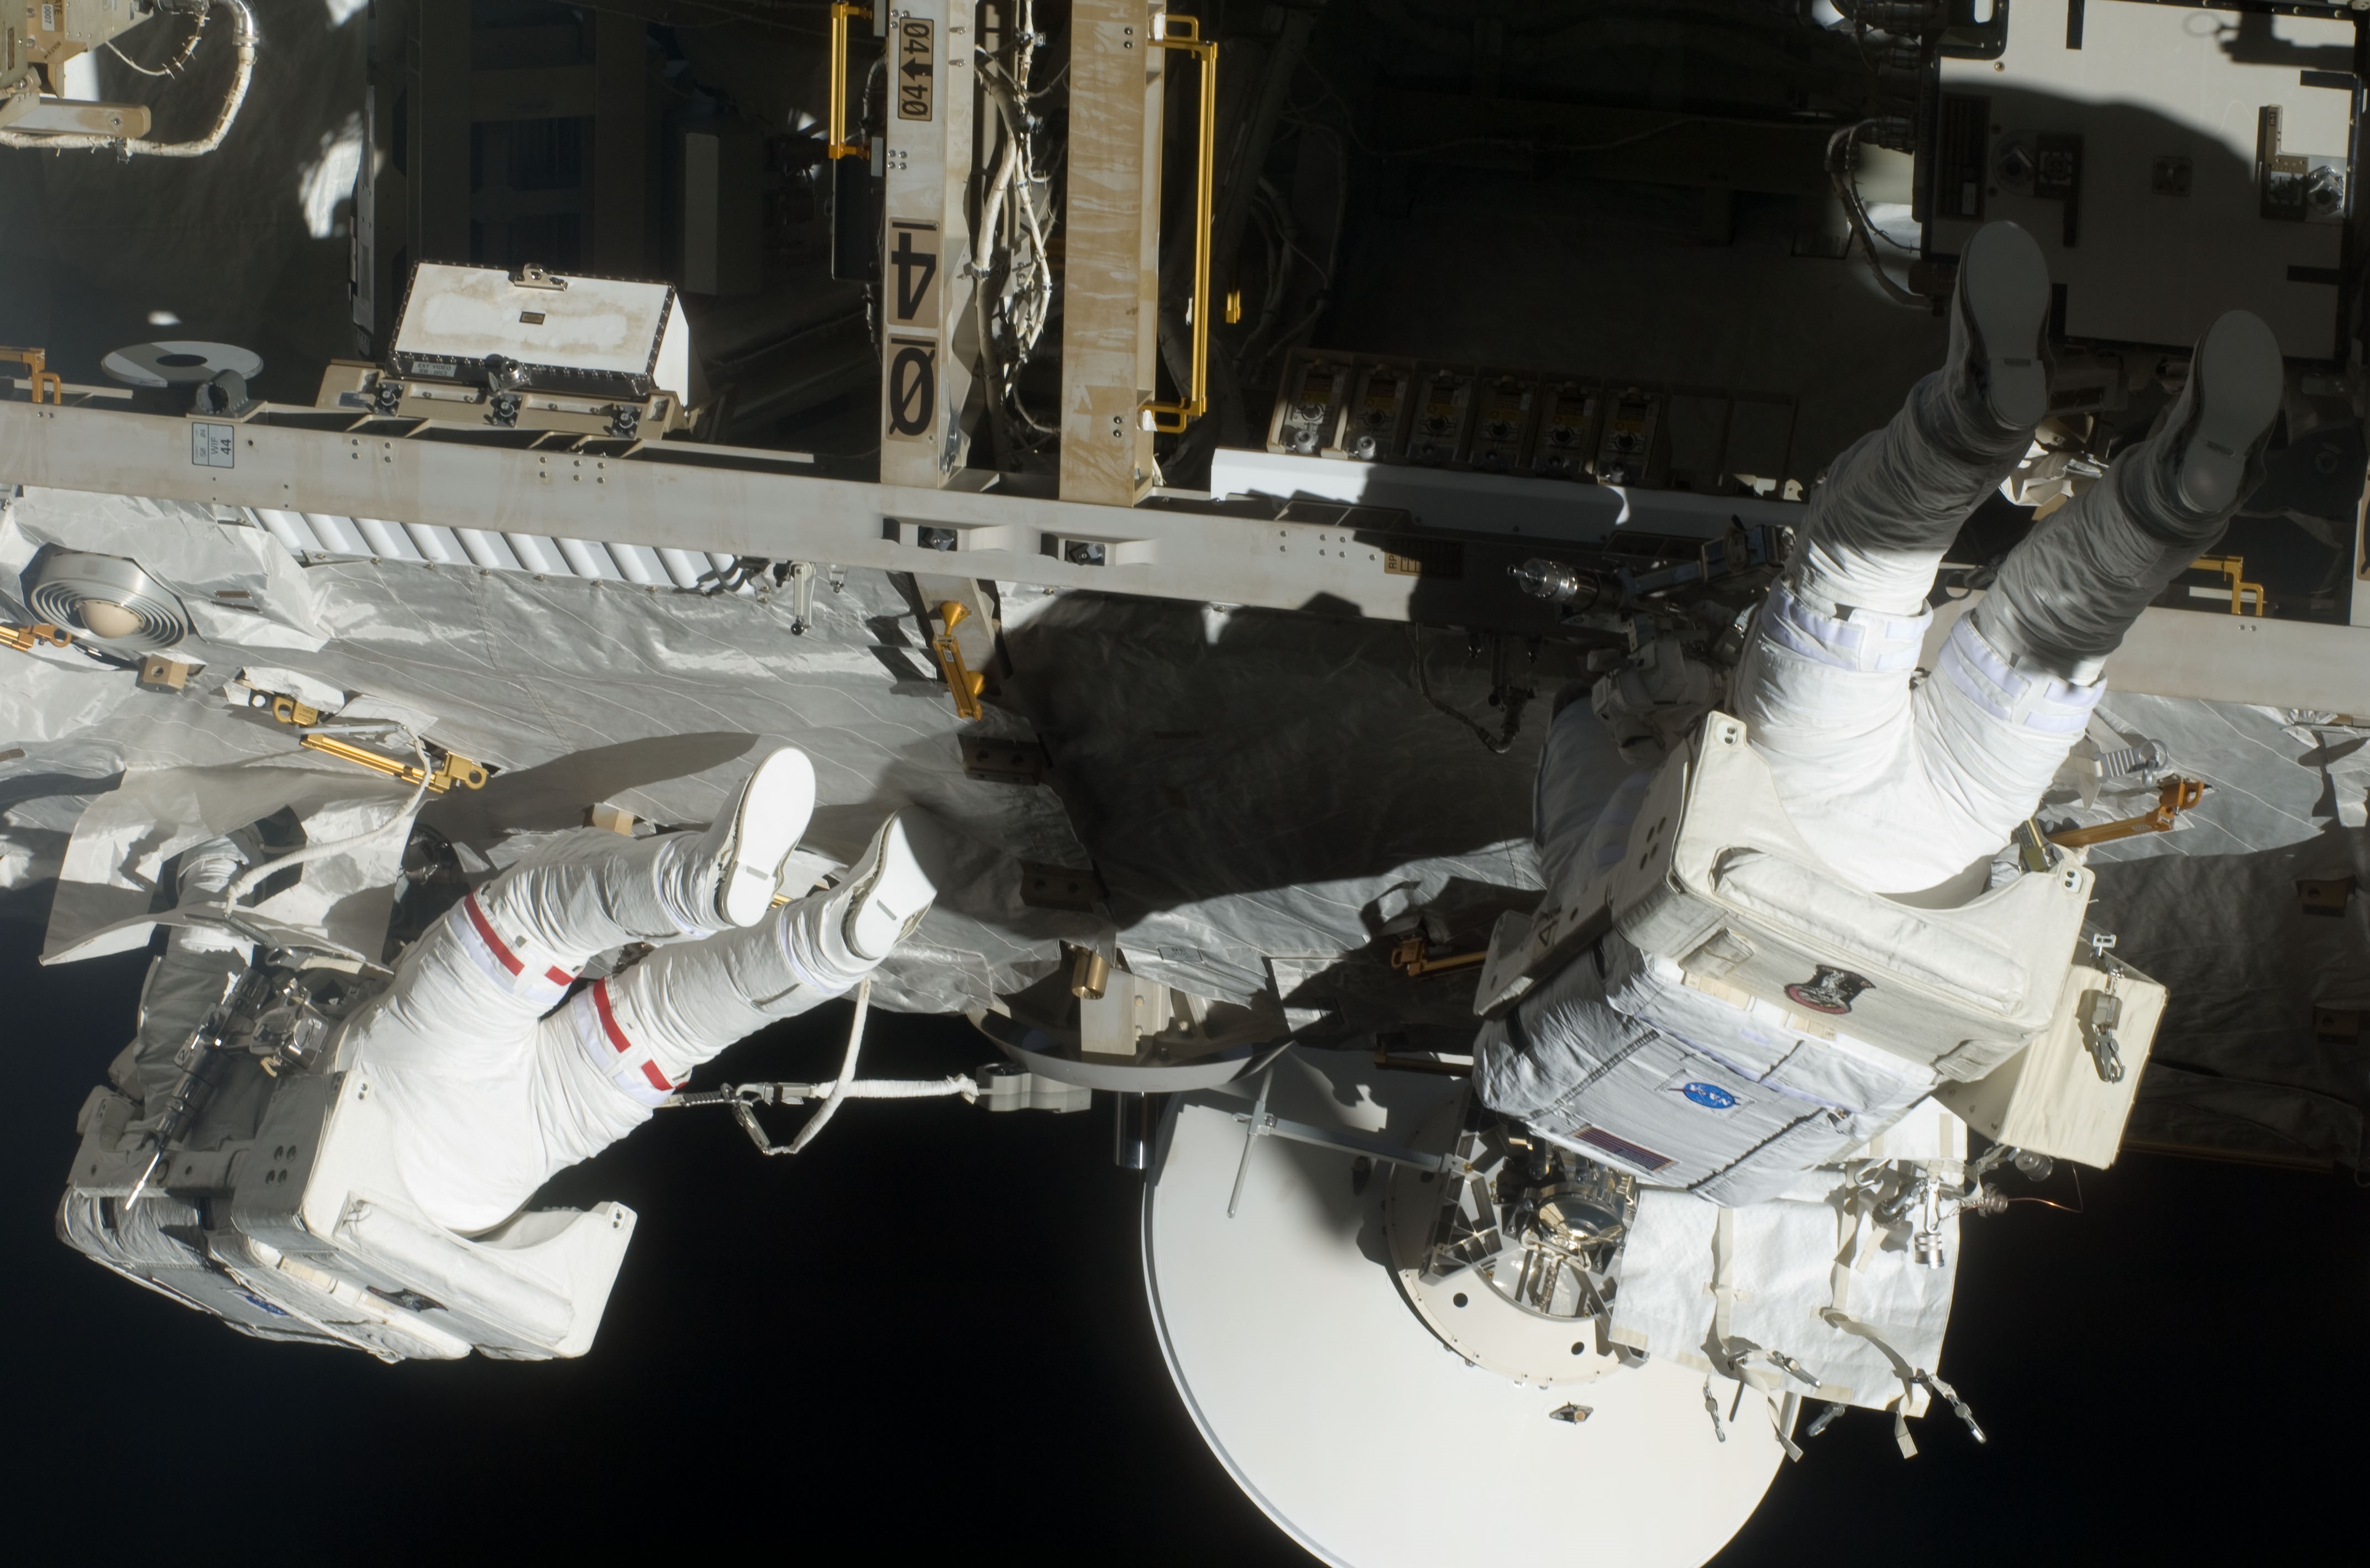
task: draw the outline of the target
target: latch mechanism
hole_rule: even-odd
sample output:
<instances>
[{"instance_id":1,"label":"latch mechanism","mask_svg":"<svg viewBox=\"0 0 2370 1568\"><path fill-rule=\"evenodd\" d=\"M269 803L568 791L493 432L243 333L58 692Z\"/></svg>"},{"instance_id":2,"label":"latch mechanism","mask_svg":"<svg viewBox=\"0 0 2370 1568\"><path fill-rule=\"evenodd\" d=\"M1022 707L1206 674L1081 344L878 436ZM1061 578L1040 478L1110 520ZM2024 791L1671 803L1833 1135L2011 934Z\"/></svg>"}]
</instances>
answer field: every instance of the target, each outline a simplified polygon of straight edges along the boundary
<instances>
[{"instance_id":1,"label":"latch mechanism","mask_svg":"<svg viewBox=\"0 0 2370 1568\"><path fill-rule=\"evenodd\" d=\"M320 732L301 735L299 745L386 775L403 783L420 785L424 775L417 761L392 755ZM428 790L442 795L457 785L471 790L482 789L490 775L485 765L442 747L429 747L431 765L425 777ZM322 721L324 715L316 708L286 695L255 692L250 705L267 709L275 721L299 729L310 729Z\"/></svg>"},{"instance_id":2,"label":"latch mechanism","mask_svg":"<svg viewBox=\"0 0 2370 1568\"><path fill-rule=\"evenodd\" d=\"M71 635L56 626L44 623L37 623L27 627L0 626L0 643L20 651L29 651L43 642L61 649L71 645Z\"/></svg>"}]
</instances>

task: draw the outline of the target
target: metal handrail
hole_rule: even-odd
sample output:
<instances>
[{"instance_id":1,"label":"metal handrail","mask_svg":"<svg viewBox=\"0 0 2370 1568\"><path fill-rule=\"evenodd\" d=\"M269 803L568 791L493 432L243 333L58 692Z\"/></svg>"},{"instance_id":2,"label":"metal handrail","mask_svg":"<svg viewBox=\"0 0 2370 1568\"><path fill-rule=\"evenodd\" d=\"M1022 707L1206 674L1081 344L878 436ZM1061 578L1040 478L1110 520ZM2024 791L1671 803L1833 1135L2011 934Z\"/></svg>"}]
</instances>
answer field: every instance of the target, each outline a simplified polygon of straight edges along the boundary
<instances>
[{"instance_id":1,"label":"metal handrail","mask_svg":"<svg viewBox=\"0 0 2370 1568\"><path fill-rule=\"evenodd\" d=\"M46 369L46 352L45 349L0 346L0 360L11 360L23 363L27 368L31 402L38 404L43 400L43 388L47 386L52 403L63 407L63 383L59 376Z\"/></svg>"},{"instance_id":2,"label":"metal handrail","mask_svg":"<svg viewBox=\"0 0 2370 1568\"><path fill-rule=\"evenodd\" d=\"M1140 409L1144 429L1165 433L1178 433L1206 410L1209 323L1212 288L1217 42L1201 37L1198 18L1164 14L1154 17L1153 46L1195 55L1201 63L1201 86L1193 294L1191 307L1191 346L1190 384L1183 401L1147 400Z\"/></svg>"},{"instance_id":3,"label":"metal handrail","mask_svg":"<svg viewBox=\"0 0 2370 1568\"><path fill-rule=\"evenodd\" d=\"M850 156L869 156L869 143L846 141L847 90L846 82L849 43L849 18L858 17L869 19L872 14L869 6L837 0L830 7L829 87L827 131L827 157L834 160Z\"/></svg>"}]
</instances>

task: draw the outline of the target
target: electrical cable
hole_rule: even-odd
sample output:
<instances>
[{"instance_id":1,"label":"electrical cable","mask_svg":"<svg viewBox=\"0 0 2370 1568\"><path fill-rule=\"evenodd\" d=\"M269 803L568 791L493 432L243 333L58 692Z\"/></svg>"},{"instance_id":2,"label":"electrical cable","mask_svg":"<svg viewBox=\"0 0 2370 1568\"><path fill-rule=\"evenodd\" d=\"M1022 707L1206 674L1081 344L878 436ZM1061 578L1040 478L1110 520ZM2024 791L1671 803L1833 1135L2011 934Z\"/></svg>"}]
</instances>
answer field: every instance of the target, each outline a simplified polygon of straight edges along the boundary
<instances>
[{"instance_id":1,"label":"electrical cable","mask_svg":"<svg viewBox=\"0 0 2370 1568\"><path fill-rule=\"evenodd\" d=\"M426 794L434 771L423 741L407 727L391 723L384 725L357 724L314 726L300 730L298 733L385 733L398 730L417 755L420 778L408 798L385 822L362 834L299 848L289 854L251 868L232 882L224 894L224 905L231 910L260 882L275 873L334 855L362 850L400 828L407 832Z\"/></svg>"},{"instance_id":2,"label":"electrical cable","mask_svg":"<svg viewBox=\"0 0 2370 1568\"><path fill-rule=\"evenodd\" d=\"M0 131L0 146L56 151L113 149L124 159L135 155L190 159L216 151L236 121L252 81L259 34L251 13L244 0L211 0L211 4L229 11L235 19L236 63L231 85L210 132L197 140L174 143L154 143L143 139L86 134L45 135Z\"/></svg>"},{"instance_id":3,"label":"electrical cable","mask_svg":"<svg viewBox=\"0 0 2370 1568\"><path fill-rule=\"evenodd\" d=\"M1846 211L1869 267L1887 296L1896 303L1926 309L1931 305L1927 297L1905 289L1893 280L1875 251L1870 225L1847 167L1849 151L1857 146L1859 137L1875 121L1865 121L1838 130L1829 140L1827 158L1829 179ZM1839 160L1839 152L1847 156Z\"/></svg>"}]
</instances>

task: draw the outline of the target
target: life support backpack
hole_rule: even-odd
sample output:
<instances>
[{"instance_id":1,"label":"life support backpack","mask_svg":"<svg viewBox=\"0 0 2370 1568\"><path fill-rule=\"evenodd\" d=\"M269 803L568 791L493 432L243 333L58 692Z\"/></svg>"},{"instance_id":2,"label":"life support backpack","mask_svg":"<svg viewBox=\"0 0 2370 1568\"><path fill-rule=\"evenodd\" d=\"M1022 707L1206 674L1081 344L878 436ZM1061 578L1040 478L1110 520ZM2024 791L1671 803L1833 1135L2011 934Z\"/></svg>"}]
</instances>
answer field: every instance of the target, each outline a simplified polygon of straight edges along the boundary
<instances>
[{"instance_id":1,"label":"life support backpack","mask_svg":"<svg viewBox=\"0 0 2370 1568\"><path fill-rule=\"evenodd\" d=\"M587 1211L525 1211L487 1234L466 1239L433 1224L409 1202L393 1162L392 1118L364 1066L282 1078L250 1137L183 1162L127 1208L145 1156L121 1098L99 1091L85 1112L84 1145L58 1218L63 1238L103 1264L263 1338L314 1340L355 1347L385 1359L464 1357L473 1350L504 1360L576 1356L590 1348L635 1225L634 1211L607 1202Z\"/></svg>"},{"instance_id":2,"label":"life support backpack","mask_svg":"<svg viewBox=\"0 0 2370 1568\"><path fill-rule=\"evenodd\" d=\"M1942 1084L1980 1080L2041 1041L2054 1070L2007 1072L1996 1117L1969 1118L1986 1133L2067 1122L2031 1113L2035 1094L2082 1098L2082 1147L2040 1150L2099 1163L2100 1132L2111 1159L2162 1002L2162 988L2125 967L2077 962L2094 877L2078 851L2052 848L2048 862L1954 908L1922 908L1860 889L1824 864L1793 827L1742 720L1714 711L1648 785L1618 853L1608 844L1597 865L1578 857L1536 916L1502 917L1477 991L1477 1011L1503 1020L1497 1037L1534 1060L1526 1084L1542 1101L1519 1110L1539 1130L1664 1184L1688 1187L1721 1203L1756 1202L1804 1169L1845 1157ZM2057 1070L2111 976L2130 1005L2116 1078Z\"/></svg>"}]
</instances>

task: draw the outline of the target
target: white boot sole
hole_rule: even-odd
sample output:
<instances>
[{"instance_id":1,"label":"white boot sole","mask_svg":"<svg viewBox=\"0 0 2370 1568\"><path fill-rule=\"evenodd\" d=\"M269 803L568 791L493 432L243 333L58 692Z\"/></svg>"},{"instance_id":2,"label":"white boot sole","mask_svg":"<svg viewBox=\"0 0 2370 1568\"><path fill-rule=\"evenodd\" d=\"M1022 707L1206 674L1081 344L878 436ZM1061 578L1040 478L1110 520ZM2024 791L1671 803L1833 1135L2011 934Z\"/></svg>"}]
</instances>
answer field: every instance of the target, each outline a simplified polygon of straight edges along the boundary
<instances>
[{"instance_id":1,"label":"white boot sole","mask_svg":"<svg viewBox=\"0 0 2370 1568\"><path fill-rule=\"evenodd\" d=\"M2045 259L2037 243L2020 228L2002 222L1979 229L1962 259L1965 307L1978 340L1973 347L1984 357L1985 400L1994 418L2009 431L2032 428L2048 413L2047 363L2036 355L2052 305L2052 286Z\"/></svg>"},{"instance_id":2,"label":"white boot sole","mask_svg":"<svg viewBox=\"0 0 2370 1568\"><path fill-rule=\"evenodd\" d=\"M2284 393L2284 365L2278 343L2267 326L2251 313L2232 310L2216 320L2201 341L2192 363L2190 395L2198 400L2190 416L2192 424L2177 468L2177 488L2182 503L2203 513L2221 513L2238 503L2254 446L2276 419Z\"/></svg>"},{"instance_id":3,"label":"white boot sole","mask_svg":"<svg viewBox=\"0 0 2370 1568\"><path fill-rule=\"evenodd\" d=\"M911 933L934 903L937 890L915 859L901 817L893 816L881 828L857 873L857 888L843 926L844 938L852 952L869 962L880 962Z\"/></svg>"},{"instance_id":4,"label":"white boot sole","mask_svg":"<svg viewBox=\"0 0 2370 1568\"><path fill-rule=\"evenodd\" d=\"M771 908L782 863L797 845L810 822L817 795L812 764L802 751L785 747L766 758L751 777L738 803L732 847L719 873L717 899L719 915L732 927L754 926Z\"/></svg>"}]
</instances>

